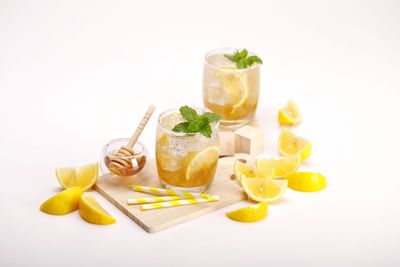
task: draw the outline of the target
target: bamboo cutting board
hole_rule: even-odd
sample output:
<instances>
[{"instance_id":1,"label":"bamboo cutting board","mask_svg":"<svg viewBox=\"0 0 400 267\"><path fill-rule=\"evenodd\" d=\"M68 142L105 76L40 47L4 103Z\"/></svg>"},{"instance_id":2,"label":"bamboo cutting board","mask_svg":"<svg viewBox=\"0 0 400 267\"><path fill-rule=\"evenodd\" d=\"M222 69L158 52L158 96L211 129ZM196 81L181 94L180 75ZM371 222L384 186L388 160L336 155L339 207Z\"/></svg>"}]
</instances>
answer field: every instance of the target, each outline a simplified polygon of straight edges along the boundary
<instances>
[{"instance_id":1,"label":"bamboo cutting board","mask_svg":"<svg viewBox=\"0 0 400 267\"><path fill-rule=\"evenodd\" d=\"M110 177L106 174L99 177L95 186L96 190L145 230L150 233L159 231L221 208L231 205L245 198L243 191L240 187L231 177L233 174L233 165L236 158L244 160L253 164L255 159L251 156L246 154L237 154L232 157L227 157L219 159L217 170L213 183L207 193L214 195L219 195L219 201L215 202L184 206L144 211L140 211L140 205L126 205L127 198L146 197L150 197L151 195L134 191L130 188L134 184L149 186L161 187L158 178L154 159L149 161L143 174L139 177L135 178L132 184L128 185L119 185L114 182L110 182Z\"/></svg>"}]
</instances>

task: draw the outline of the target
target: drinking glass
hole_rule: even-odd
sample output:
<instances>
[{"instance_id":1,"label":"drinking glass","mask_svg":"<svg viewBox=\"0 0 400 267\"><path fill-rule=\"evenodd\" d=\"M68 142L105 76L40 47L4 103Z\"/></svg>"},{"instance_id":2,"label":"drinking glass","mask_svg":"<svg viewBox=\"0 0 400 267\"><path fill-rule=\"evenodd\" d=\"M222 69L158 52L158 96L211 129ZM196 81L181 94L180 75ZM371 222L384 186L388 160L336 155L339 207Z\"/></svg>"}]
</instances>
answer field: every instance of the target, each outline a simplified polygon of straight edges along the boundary
<instances>
[{"instance_id":1,"label":"drinking glass","mask_svg":"<svg viewBox=\"0 0 400 267\"><path fill-rule=\"evenodd\" d=\"M205 58L203 76L203 99L205 107L218 114L222 117L220 122L222 127L227 128L237 128L249 122L255 114L258 102L260 86L260 64L254 64L244 69L238 69L234 62L230 61L225 55L232 55L239 49L225 48L212 51L206 54ZM254 53L249 52L249 56L254 55Z\"/></svg>"},{"instance_id":2,"label":"drinking glass","mask_svg":"<svg viewBox=\"0 0 400 267\"><path fill-rule=\"evenodd\" d=\"M158 175L163 186L168 188L196 192L202 192L210 186L213 180L217 167L219 155L218 122L213 122L211 126L212 130L211 137L207 137L199 133L186 134L186 133L172 131L173 127L177 124L185 121L178 109L169 109L160 114L158 120L156 136L156 160ZM205 112L209 112L209 110L202 108L196 108L197 113L200 115Z\"/></svg>"}]
</instances>

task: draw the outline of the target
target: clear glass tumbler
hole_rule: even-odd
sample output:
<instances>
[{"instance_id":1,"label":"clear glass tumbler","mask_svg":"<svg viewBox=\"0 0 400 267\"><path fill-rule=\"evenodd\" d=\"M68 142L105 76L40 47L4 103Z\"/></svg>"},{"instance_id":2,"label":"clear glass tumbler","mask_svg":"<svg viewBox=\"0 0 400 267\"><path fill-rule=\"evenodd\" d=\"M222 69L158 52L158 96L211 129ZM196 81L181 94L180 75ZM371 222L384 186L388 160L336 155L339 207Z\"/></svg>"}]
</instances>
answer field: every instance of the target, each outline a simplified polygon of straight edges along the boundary
<instances>
[{"instance_id":1,"label":"clear glass tumbler","mask_svg":"<svg viewBox=\"0 0 400 267\"><path fill-rule=\"evenodd\" d=\"M234 62L230 61L225 55L233 55L237 49L226 48L212 51L206 54L205 59L203 75L203 99L205 107L218 114L222 117L221 121L221 126L227 128L237 128L249 122L254 115L257 107L260 87L260 64L254 64L244 69L238 69ZM254 55L254 53L249 53L249 56Z\"/></svg>"},{"instance_id":2,"label":"clear glass tumbler","mask_svg":"<svg viewBox=\"0 0 400 267\"><path fill-rule=\"evenodd\" d=\"M202 192L210 186L214 178L219 158L218 122L211 123L212 133L210 138L198 133L185 134L185 133L171 131L175 125L185 121L178 109L170 109L159 115L156 136L156 157L157 169L160 180L164 187L174 189L196 192ZM210 111L202 108L196 108L198 114Z\"/></svg>"}]
</instances>

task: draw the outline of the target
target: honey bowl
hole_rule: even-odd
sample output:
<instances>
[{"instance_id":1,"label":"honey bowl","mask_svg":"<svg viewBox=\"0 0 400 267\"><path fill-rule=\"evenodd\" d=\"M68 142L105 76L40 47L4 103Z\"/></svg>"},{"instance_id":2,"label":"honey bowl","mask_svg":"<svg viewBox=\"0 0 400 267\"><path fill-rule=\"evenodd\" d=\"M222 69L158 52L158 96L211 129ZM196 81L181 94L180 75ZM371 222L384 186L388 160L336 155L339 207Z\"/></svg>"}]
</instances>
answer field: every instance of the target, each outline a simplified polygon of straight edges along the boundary
<instances>
[{"instance_id":1,"label":"honey bowl","mask_svg":"<svg viewBox=\"0 0 400 267\"><path fill-rule=\"evenodd\" d=\"M130 139L128 138L121 138L112 140L106 144L103 148L101 153L100 166L103 174L107 174L110 173L116 176L121 177L128 177L135 176L141 174L145 166L148 159L148 153L146 147L140 142L136 142L132 149L133 153L134 152L132 156L117 156L116 153L122 147L127 145ZM118 168L112 164L112 160L116 160L114 159L119 159L124 161L129 162L128 166Z\"/></svg>"}]
</instances>

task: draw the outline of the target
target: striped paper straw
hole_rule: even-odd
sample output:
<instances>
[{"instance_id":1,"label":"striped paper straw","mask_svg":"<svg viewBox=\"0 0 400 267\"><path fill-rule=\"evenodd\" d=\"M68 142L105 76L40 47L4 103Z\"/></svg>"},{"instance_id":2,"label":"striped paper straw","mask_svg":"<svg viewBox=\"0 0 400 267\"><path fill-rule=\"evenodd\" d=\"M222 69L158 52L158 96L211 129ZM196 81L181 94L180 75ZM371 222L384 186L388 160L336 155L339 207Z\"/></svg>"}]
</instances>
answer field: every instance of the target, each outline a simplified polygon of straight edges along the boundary
<instances>
[{"instance_id":1,"label":"striped paper straw","mask_svg":"<svg viewBox=\"0 0 400 267\"><path fill-rule=\"evenodd\" d=\"M177 196L163 196L161 197L154 197L136 198L131 198L127 200L127 204L129 205L138 204L152 203L157 202L163 202L167 201L180 200L184 198Z\"/></svg>"},{"instance_id":2,"label":"striped paper straw","mask_svg":"<svg viewBox=\"0 0 400 267\"><path fill-rule=\"evenodd\" d=\"M162 202L149 204L145 204L141 205L141 210L146 210L159 209L164 208L181 206L188 205L197 204L201 203L214 202L219 200L219 196L212 196L207 199L201 198L194 198L190 199L178 200L166 202Z\"/></svg>"},{"instance_id":3,"label":"striped paper straw","mask_svg":"<svg viewBox=\"0 0 400 267\"><path fill-rule=\"evenodd\" d=\"M178 196L184 198L202 198L207 199L211 196L207 194L206 194L187 192L189 191L180 191L176 190L159 188L155 187L150 187L144 186L136 185L131 188L135 191L147 193L155 195L159 195L161 196L165 195L170 196Z\"/></svg>"}]
</instances>

